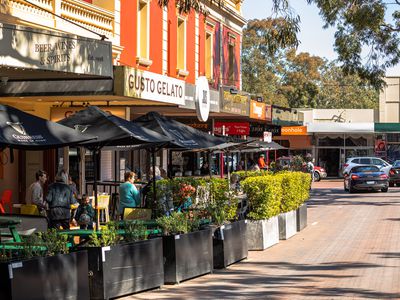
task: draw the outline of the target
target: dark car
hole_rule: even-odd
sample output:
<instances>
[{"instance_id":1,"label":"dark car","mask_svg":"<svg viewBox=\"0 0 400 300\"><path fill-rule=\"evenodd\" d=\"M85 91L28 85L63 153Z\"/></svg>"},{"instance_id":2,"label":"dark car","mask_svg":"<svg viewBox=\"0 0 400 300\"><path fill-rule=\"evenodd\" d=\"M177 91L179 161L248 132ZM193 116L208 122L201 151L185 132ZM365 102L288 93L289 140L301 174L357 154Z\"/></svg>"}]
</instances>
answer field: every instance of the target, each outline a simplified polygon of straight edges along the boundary
<instances>
[{"instance_id":1,"label":"dark car","mask_svg":"<svg viewBox=\"0 0 400 300\"><path fill-rule=\"evenodd\" d=\"M358 190L372 190L376 191L380 190L383 192L388 192L389 179L385 172L380 170L377 166L371 165L364 165L362 166L356 166L351 169L348 175L344 176L344 189L352 193Z\"/></svg>"},{"instance_id":2,"label":"dark car","mask_svg":"<svg viewBox=\"0 0 400 300\"><path fill-rule=\"evenodd\" d=\"M400 186L400 160L397 160L393 162L392 167L389 172L389 186L393 187L394 185L399 186Z\"/></svg>"}]
</instances>

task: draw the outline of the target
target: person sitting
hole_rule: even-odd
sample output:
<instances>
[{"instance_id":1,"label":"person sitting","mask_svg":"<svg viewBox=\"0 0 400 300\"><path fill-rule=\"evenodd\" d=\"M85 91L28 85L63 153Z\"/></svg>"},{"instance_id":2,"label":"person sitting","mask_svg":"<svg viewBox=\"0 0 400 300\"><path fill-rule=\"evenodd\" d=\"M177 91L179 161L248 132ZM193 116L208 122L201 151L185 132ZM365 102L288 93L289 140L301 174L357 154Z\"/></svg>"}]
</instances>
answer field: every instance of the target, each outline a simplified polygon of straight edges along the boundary
<instances>
[{"instance_id":1,"label":"person sitting","mask_svg":"<svg viewBox=\"0 0 400 300\"><path fill-rule=\"evenodd\" d=\"M57 173L55 180L57 181L49 186L48 194L46 200L49 205L49 227L57 229L70 229L70 223L69 225L71 214L70 212L71 208L71 204L75 204L76 200L73 195L73 193L68 183L68 175L65 170L62 170Z\"/></svg>"},{"instance_id":2,"label":"person sitting","mask_svg":"<svg viewBox=\"0 0 400 300\"><path fill-rule=\"evenodd\" d=\"M120 185L119 188L119 213L122 217L124 210L125 207L136 207L140 206L141 203L140 198L140 194L136 187L135 188L134 182L136 174L133 172L126 172L124 176L125 182Z\"/></svg>"},{"instance_id":3,"label":"person sitting","mask_svg":"<svg viewBox=\"0 0 400 300\"><path fill-rule=\"evenodd\" d=\"M209 165L207 161L205 161L202 165L200 171L201 171L201 175L205 175L209 174L210 170L209 169Z\"/></svg>"},{"instance_id":4,"label":"person sitting","mask_svg":"<svg viewBox=\"0 0 400 300\"><path fill-rule=\"evenodd\" d=\"M40 170L36 172L36 180L35 182L31 184L26 195L26 204L33 204L37 206L40 215L45 216L46 216L46 204L44 200L43 191L43 187L45 183L47 180L47 173L44 171Z\"/></svg>"},{"instance_id":5,"label":"person sitting","mask_svg":"<svg viewBox=\"0 0 400 300\"><path fill-rule=\"evenodd\" d=\"M82 200L81 198L80 204L76 211L75 215L74 222L80 225L80 229L87 229L92 230L93 228L93 224L95 215L95 211L92 206L90 202L90 199L88 195L82 195Z\"/></svg>"}]
</instances>

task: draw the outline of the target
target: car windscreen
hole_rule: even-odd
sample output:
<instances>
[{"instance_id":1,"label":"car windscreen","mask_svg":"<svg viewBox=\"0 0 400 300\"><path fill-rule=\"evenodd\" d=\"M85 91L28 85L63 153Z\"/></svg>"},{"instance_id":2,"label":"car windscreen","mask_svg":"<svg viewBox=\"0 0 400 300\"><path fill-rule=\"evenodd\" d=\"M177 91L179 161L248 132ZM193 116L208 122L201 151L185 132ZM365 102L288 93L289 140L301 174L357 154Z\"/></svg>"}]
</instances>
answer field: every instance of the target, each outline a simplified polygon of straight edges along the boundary
<instances>
[{"instance_id":1,"label":"car windscreen","mask_svg":"<svg viewBox=\"0 0 400 300\"><path fill-rule=\"evenodd\" d=\"M359 166L352 169L353 174L354 173L369 172L378 172L380 171L378 167L374 166Z\"/></svg>"}]
</instances>

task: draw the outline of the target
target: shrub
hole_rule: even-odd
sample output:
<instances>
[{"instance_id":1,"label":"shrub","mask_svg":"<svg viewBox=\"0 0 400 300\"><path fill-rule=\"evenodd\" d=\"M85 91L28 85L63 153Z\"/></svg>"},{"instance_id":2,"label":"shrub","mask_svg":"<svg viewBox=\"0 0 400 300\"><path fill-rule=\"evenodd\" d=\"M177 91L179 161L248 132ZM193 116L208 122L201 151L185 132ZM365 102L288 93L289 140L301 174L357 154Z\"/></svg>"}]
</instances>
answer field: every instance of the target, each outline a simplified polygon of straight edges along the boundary
<instances>
[{"instance_id":1,"label":"shrub","mask_svg":"<svg viewBox=\"0 0 400 300\"><path fill-rule=\"evenodd\" d=\"M250 211L248 215L249 219L258 220L267 219L277 215L280 213L280 208L282 196L282 176L265 175L267 176L250 177L246 179L242 182L243 190L247 195L249 203L249 207Z\"/></svg>"},{"instance_id":2,"label":"shrub","mask_svg":"<svg viewBox=\"0 0 400 300\"><path fill-rule=\"evenodd\" d=\"M136 220L134 221L125 221L124 227L125 231L124 241L129 242L133 242L142 240L146 240L148 235L147 232L147 228L144 224L143 221Z\"/></svg>"},{"instance_id":3,"label":"shrub","mask_svg":"<svg viewBox=\"0 0 400 300\"><path fill-rule=\"evenodd\" d=\"M263 176L267 175L271 175L272 173L272 172L265 170L260 170L258 171L238 171L231 173L238 175L240 180L241 181L249 177Z\"/></svg>"},{"instance_id":4,"label":"shrub","mask_svg":"<svg viewBox=\"0 0 400 300\"><path fill-rule=\"evenodd\" d=\"M282 191L283 189L281 204L281 212L285 213L294 210L298 208L302 202L303 184L302 179L303 181L303 174L305 173L299 172L281 172L276 175L282 177Z\"/></svg>"},{"instance_id":5,"label":"shrub","mask_svg":"<svg viewBox=\"0 0 400 300\"><path fill-rule=\"evenodd\" d=\"M164 236L165 235L184 234L190 232L198 230L200 222L196 215L189 213L176 212L172 212L170 216L163 216L156 219L157 224L163 229Z\"/></svg>"},{"instance_id":6,"label":"shrub","mask_svg":"<svg viewBox=\"0 0 400 300\"><path fill-rule=\"evenodd\" d=\"M117 223L111 222L109 222L102 230L100 235L98 235L94 230L93 232L90 236L90 241L88 242L88 246L93 247L98 247L111 246L117 244L120 240L121 242L122 238L118 233L118 227Z\"/></svg>"}]
</instances>

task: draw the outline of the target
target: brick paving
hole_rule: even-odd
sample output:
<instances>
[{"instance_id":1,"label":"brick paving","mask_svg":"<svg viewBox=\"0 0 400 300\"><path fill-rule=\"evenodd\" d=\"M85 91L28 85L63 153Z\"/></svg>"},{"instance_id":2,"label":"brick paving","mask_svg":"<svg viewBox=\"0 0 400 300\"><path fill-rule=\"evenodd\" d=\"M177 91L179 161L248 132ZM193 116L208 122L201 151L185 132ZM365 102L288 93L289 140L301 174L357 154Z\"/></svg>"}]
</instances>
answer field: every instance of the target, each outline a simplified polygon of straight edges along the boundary
<instances>
[{"instance_id":1,"label":"brick paving","mask_svg":"<svg viewBox=\"0 0 400 300\"><path fill-rule=\"evenodd\" d=\"M278 244L264 251L249 252L249 258L226 269L172 286L167 285L159 289L129 296L122 299L400 299L400 188L390 188L388 193L366 193L348 194L343 191L343 182L339 180L328 180L313 184L313 192L308 211L308 227L287 241L282 241Z\"/></svg>"}]
</instances>

